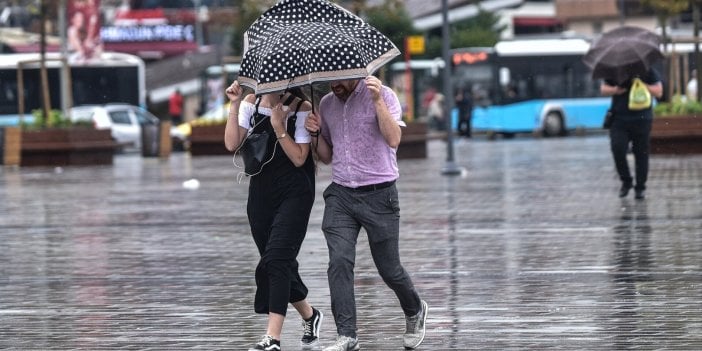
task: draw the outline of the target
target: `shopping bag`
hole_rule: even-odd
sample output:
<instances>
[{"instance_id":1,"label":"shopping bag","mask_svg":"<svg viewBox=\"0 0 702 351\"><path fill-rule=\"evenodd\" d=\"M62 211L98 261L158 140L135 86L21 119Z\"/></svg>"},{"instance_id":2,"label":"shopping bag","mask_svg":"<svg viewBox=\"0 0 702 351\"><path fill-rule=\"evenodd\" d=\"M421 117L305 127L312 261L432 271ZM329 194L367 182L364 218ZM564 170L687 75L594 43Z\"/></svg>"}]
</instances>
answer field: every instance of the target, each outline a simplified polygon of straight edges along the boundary
<instances>
[{"instance_id":1,"label":"shopping bag","mask_svg":"<svg viewBox=\"0 0 702 351\"><path fill-rule=\"evenodd\" d=\"M645 83L638 78L634 78L632 84L629 95L629 101L628 108L631 110L643 110L649 108L651 105L651 95Z\"/></svg>"}]
</instances>

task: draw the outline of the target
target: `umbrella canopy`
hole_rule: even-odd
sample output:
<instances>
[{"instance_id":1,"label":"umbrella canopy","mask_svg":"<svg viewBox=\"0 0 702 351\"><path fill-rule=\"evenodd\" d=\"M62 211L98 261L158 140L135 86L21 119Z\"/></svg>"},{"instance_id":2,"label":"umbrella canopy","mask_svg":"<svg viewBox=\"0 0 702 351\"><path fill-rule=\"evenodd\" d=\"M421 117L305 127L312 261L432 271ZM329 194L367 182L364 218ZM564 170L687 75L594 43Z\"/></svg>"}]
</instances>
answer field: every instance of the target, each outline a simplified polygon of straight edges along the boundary
<instances>
[{"instance_id":1,"label":"umbrella canopy","mask_svg":"<svg viewBox=\"0 0 702 351\"><path fill-rule=\"evenodd\" d=\"M282 90L315 82L366 77L399 54L399 50L387 37L355 15L340 7L325 0L283 0L262 14L244 34L244 51L238 79L240 84L253 88L259 94Z\"/></svg>"},{"instance_id":2,"label":"umbrella canopy","mask_svg":"<svg viewBox=\"0 0 702 351\"><path fill-rule=\"evenodd\" d=\"M660 37L656 34L643 28L628 26L622 26L603 34L591 47L583 58L584 63L591 69L593 78L609 79L618 83L622 83L636 76L644 76L653 64L662 59L663 55L660 50Z\"/></svg>"}]
</instances>

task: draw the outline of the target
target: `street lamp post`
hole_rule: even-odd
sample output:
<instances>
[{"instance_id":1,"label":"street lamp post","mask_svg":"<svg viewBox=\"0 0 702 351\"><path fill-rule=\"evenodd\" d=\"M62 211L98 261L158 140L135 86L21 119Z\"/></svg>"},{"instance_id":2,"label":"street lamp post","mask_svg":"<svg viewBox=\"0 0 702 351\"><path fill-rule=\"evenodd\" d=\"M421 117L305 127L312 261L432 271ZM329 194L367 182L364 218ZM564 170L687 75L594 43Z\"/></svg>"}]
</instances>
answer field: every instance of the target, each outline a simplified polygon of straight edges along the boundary
<instances>
[{"instance_id":1,"label":"street lamp post","mask_svg":"<svg viewBox=\"0 0 702 351\"><path fill-rule=\"evenodd\" d=\"M448 9L447 0L442 0L442 17L443 21L442 28L442 54L444 62L443 77L444 111L443 112L446 124L447 136L447 157L446 162L442 171L442 175L460 175L463 171L457 166L454 161L453 128L452 117L453 95L451 82L449 48L450 35L448 15Z\"/></svg>"}]
</instances>

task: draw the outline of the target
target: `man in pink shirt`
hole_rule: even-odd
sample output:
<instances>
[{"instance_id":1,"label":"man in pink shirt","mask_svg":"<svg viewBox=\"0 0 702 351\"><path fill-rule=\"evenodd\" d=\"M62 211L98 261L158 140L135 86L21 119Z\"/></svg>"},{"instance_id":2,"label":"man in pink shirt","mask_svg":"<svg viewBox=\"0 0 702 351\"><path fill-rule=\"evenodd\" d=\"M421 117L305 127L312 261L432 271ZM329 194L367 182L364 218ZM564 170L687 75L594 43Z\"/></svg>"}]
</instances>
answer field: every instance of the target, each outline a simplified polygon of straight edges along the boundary
<instances>
[{"instance_id":1,"label":"man in pink shirt","mask_svg":"<svg viewBox=\"0 0 702 351\"><path fill-rule=\"evenodd\" d=\"M402 113L398 98L391 89L383 85L376 77L370 76L364 79L341 80L330 82L332 92L320 100L319 115L311 113L304 124L313 137L312 145L320 161L326 164L332 163L332 182L324 192L325 208L322 226L329 250L328 280L330 289L332 310L336 324L338 336L335 344L324 349L326 351L360 350L356 332L356 310L354 290L354 272L356 243L361 227L367 232L372 257L382 279L396 294L406 319L406 330L403 336L403 346L408 349L413 349L420 345L424 338L428 306L418 295L408 274L401 265L399 253L399 202L395 182L399 175L397 164L396 151L401 139Z\"/></svg>"}]
</instances>

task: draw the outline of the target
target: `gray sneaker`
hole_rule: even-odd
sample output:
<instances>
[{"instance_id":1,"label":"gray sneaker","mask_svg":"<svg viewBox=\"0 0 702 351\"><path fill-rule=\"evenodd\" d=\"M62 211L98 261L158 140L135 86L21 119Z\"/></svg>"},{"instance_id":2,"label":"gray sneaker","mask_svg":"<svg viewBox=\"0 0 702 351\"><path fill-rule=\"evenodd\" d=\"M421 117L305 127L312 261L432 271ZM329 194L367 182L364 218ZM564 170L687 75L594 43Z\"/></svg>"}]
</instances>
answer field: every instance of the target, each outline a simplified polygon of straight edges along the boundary
<instances>
[{"instance_id":1,"label":"gray sneaker","mask_svg":"<svg viewBox=\"0 0 702 351\"><path fill-rule=\"evenodd\" d=\"M360 350L360 347L357 338L347 337L349 336L343 336L339 335L336 340L336 342L332 345L327 347L322 351L356 351Z\"/></svg>"},{"instance_id":2,"label":"gray sneaker","mask_svg":"<svg viewBox=\"0 0 702 351\"><path fill-rule=\"evenodd\" d=\"M426 327L425 325L428 312L428 305L423 299L421 302L422 309L416 316L406 317L406 331L403 337L403 342L405 349L414 349L420 345L425 337Z\"/></svg>"}]
</instances>

